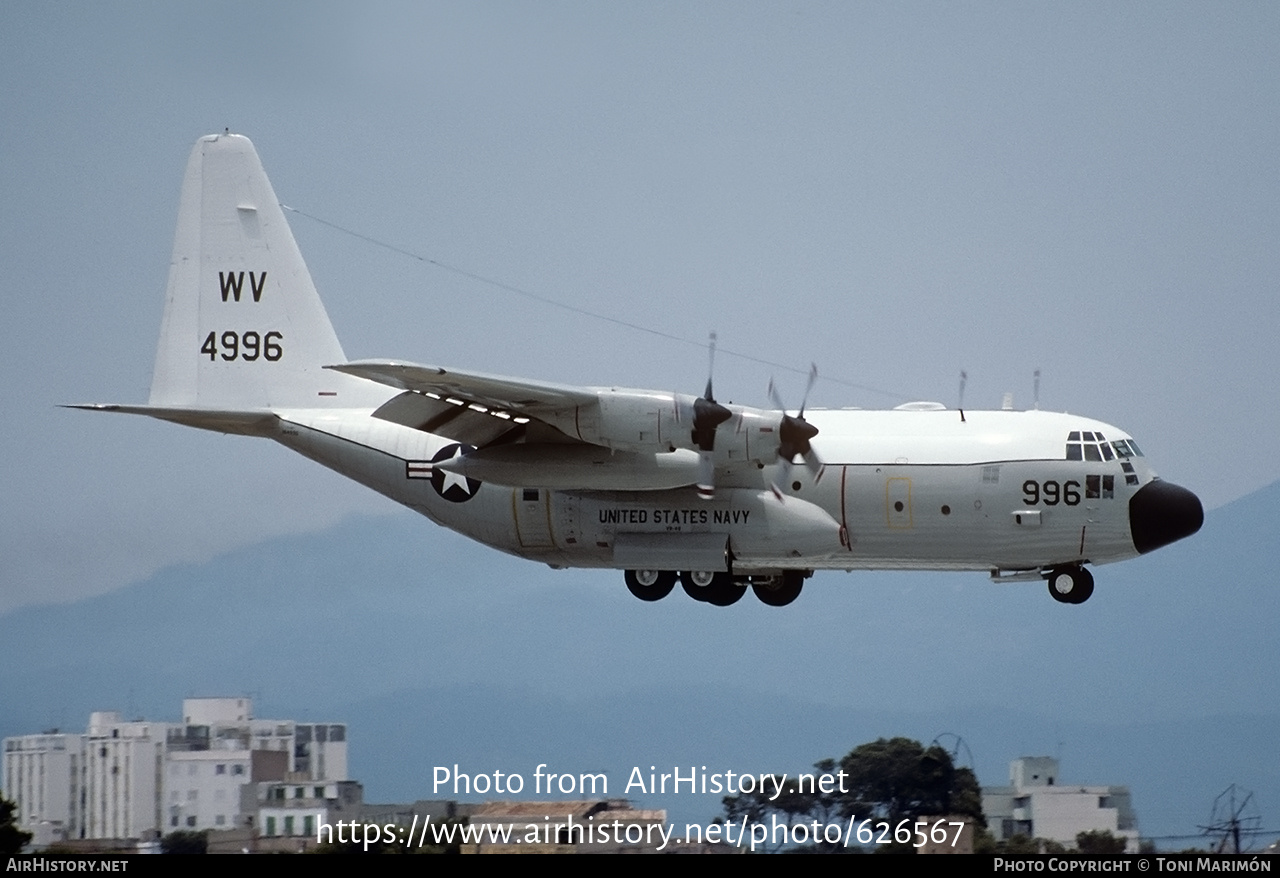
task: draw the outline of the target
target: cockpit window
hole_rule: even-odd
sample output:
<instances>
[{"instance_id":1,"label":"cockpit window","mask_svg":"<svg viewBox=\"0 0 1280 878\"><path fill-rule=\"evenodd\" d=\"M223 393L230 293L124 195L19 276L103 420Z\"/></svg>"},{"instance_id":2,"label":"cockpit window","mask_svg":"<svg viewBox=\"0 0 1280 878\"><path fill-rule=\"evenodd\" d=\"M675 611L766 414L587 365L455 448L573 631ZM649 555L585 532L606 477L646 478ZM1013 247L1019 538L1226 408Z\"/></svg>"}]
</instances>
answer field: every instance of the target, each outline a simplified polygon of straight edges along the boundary
<instances>
[{"instance_id":1,"label":"cockpit window","mask_svg":"<svg viewBox=\"0 0 1280 878\"><path fill-rule=\"evenodd\" d=\"M1118 458L1123 459L1142 455L1132 440L1107 441L1103 433L1092 431L1071 431L1068 436L1066 447L1066 460L1073 461L1109 462Z\"/></svg>"},{"instance_id":2,"label":"cockpit window","mask_svg":"<svg viewBox=\"0 0 1280 878\"><path fill-rule=\"evenodd\" d=\"M1141 452L1131 438L1130 440L1119 440L1111 443L1118 457L1122 459L1128 459L1135 456L1143 456Z\"/></svg>"}]
</instances>

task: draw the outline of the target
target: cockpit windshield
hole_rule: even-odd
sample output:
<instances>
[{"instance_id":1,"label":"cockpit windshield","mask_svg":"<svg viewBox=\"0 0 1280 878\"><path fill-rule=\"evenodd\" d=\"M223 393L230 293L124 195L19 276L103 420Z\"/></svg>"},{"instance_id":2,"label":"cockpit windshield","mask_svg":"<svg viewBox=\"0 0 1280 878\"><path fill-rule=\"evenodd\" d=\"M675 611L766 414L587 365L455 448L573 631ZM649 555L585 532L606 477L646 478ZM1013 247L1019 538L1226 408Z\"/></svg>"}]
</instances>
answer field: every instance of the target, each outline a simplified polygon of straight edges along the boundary
<instances>
[{"instance_id":1,"label":"cockpit windshield","mask_svg":"<svg viewBox=\"0 0 1280 878\"><path fill-rule=\"evenodd\" d=\"M1091 461L1096 462L1111 461L1118 458L1122 460L1143 455L1131 438L1108 442L1100 431L1073 431L1069 433L1066 445L1066 459L1072 461Z\"/></svg>"},{"instance_id":2,"label":"cockpit windshield","mask_svg":"<svg viewBox=\"0 0 1280 878\"><path fill-rule=\"evenodd\" d=\"M1118 456L1123 459L1126 459L1137 456L1139 457L1143 456L1137 445L1132 439L1113 441L1112 443Z\"/></svg>"}]
</instances>

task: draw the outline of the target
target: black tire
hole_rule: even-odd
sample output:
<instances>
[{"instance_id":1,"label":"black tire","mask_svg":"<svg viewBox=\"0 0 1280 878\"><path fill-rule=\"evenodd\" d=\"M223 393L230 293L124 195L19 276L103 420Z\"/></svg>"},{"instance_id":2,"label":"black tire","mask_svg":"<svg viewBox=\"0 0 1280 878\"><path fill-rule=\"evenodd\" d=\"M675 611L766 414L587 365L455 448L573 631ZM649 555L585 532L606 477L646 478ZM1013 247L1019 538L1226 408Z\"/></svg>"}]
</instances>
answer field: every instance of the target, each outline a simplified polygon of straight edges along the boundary
<instances>
[{"instance_id":1,"label":"black tire","mask_svg":"<svg viewBox=\"0 0 1280 878\"><path fill-rule=\"evenodd\" d=\"M676 574L670 571L632 570L626 570L624 576L626 585L631 594L641 600L648 602L658 601L670 594L674 588L676 580Z\"/></svg>"},{"instance_id":2,"label":"black tire","mask_svg":"<svg viewBox=\"0 0 1280 878\"><path fill-rule=\"evenodd\" d=\"M747 591L745 580L737 580L728 573L717 573L708 589L707 603L720 607L727 607L739 601Z\"/></svg>"},{"instance_id":3,"label":"black tire","mask_svg":"<svg viewBox=\"0 0 1280 878\"><path fill-rule=\"evenodd\" d=\"M1083 567L1074 565L1055 568L1047 575L1048 588L1052 597L1059 602L1070 604L1081 604L1088 600L1094 590L1094 580L1090 571Z\"/></svg>"},{"instance_id":4,"label":"black tire","mask_svg":"<svg viewBox=\"0 0 1280 878\"><path fill-rule=\"evenodd\" d=\"M803 584L804 576L801 571L792 570L784 572L779 576L752 585L752 589L757 599L768 606L779 607L789 605L800 595Z\"/></svg>"},{"instance_id":5,"label":"black tire","mask_svg":"<svg viewBox=\"0 0 1280 878\"><path fill-rule=\"evenodd\" d=\"M679 577L682 588L689 597L699 602L706 602L709 595L709 590L714 577L708 582L701 584L695 582L695 577L702 577L707 575L700 571L680 571Z\"/></svg>"},{"instance_id":6,"label":"black tire","mask_svg":"<svg viewBox=\"0 0 1280 878\"><path fill-rule=\"evenodd\" d=\"M710 573L702 571L684 571L679 575L684 592L695 600L718 606L728 606L738 601L746 591L745 586L735 581L730 574L721 572ZM709 580L704 584L698 584L697 579L706 579L709 575Z\"/></svg>"}]
</instances>

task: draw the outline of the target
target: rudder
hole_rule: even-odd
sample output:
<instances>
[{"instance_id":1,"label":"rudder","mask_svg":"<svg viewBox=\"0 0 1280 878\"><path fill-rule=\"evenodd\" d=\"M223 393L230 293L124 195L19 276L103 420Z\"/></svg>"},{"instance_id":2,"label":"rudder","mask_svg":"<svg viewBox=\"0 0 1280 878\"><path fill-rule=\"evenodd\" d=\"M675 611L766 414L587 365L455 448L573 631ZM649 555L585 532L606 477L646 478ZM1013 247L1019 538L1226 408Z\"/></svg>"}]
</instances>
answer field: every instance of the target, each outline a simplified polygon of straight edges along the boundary
<instances>
[{"instance_id":1,"label":"rudder","mask_svg":"<svg viewBox=\"0 0 1280 878\"><path fill-rule=\"evenodd\" d=\"M153 406L232 410L366 406L379 404L386 395L366 382L322 368L347 361L253 145L247 137L228 133L202 137L192 149L183 183L160 337L149 402Z\"/></svg>"}]
</instances>

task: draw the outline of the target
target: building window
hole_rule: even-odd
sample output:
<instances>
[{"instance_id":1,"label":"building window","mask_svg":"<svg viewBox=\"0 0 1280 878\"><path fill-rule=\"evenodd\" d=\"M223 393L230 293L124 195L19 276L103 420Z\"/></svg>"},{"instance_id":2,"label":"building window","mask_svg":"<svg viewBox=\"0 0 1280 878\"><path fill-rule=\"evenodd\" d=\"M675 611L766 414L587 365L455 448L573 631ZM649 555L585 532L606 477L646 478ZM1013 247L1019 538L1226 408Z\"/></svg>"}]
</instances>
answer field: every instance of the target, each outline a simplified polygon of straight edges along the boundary
<instances>
[{"instance_id":1,"label":"building window","mask_svg":"<svg viewBox=\"0 0 1280 878\"><path fill-rule=\"evenodd\" d=\"M196 816L188 816L186 819L186 826L194 828L196 825Z\"/></svg>"},{"instance_id":2,"label":"building window","mask_svg":"<svg viewBox=\"0 0 1280 878\"><path fill-rule=\"evenodd\" d=\"M232 767L232 774L236 776L242 776L244 773L244 766L240 764L237 764Z\"/></svg>"},{"instance_id":3,"label":"building window","mask_svg":"<svg viewBox=\"0 0 1280 878\"><path fill-rule=\"evenodd\" d=\"M286 816L284 819L284 834L287 836L294 836L294 816Z\"/></svg>"},{"instance_id":4,"label":"building window","mask_svg":"<svg viewBox=\"0 0 1280 878\"><path fill-rule=\"evenodd\" d=\"M225 824L225 815L220 814L215 816L215 825L221 826Z\"/></svg>"},{"instance_id":5,"label":"building window","mask_svg":"<svg viewBox=\"0 0 1280 878\"><path fill-rule=\"evenodd\" d=\"M226 764L217 764L215 767L215 775L224 775L226 772Z\"/></svg>"},{"instance_id":6,"label":"building window","mask_svg":"<svg viewBox=\"0 0 1280 878\"><path fill-rule=\"evenodd\" d=\"M266 819L266 825L265 834L268 836L276 836L276 819L272 816L268 816Z\"/></svg>"},{"instance_id":7,"label":"building window","mask_svg":"<svg viewBox=\"0 0 1280 878\"><path fill-rule=\"evenodd\" d=\"M304 835L311 838L315 833L315 820L314 816L308 815L304 817Z\"/></svg>"}]
</instances>

